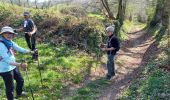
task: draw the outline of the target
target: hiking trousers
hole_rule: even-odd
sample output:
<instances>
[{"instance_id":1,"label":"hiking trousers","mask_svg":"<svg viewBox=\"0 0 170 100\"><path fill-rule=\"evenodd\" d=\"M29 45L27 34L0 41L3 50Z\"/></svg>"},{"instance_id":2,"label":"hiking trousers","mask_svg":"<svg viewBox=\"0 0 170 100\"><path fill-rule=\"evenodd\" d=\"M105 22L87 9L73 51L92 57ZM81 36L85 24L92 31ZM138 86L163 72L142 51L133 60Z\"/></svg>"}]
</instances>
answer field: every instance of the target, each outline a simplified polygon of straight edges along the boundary
<instances>
[{"instance_id":1,"label":"hiking trousers","mask_svg":"<svg viewBox=\"0 0 170 100\"><path fill-rule=\"evenodd\" d=\"M5 84L6 94L7 100L14 100L14 85L13 78L16 82L16 91L17 95L21 95L23 90L24 79L22 77L20 73L18 68L16 68L13 70L8 72L0 73L1 78L2 77Z\"/></svg>"},{"instance_id":2,"label":"hiking trousers","mask_svg":"<svg viewBox=\"0 0 170 100\"><path fill-rule=\"evenodd\" d=\"M108 54L107 67L108 72L107 75L110 76L114 76L115 74L115 60L114 62L115 58L115 55L111 54Z\"/></svg>"},{"instance_id":3,"label":"hiking trousers","mask_svg":"<svg viewBox=\"0 0 170 100\"><path fill-rule=\"evenodd\" d=\"M32 36L27 35L29 34L25 34L25 38L28 46L30 49L31 51L32 49L32 51L36 49L36 33L32 34ZM32 57L32 59L37 59L37 58L36 54L33 54Z\"/></svg>"},{"instance_id":4,"label":"hiking trousers","mask_svg":"<svg viewBox=\"0 0 170 100\"><path fill-rule=\"evenodd\" d=\"M32 34L32 36L29 36L26 32L25 37L28 47L31 49L29 50L35 50L36 46L36 33Z\"/></svg>"}]
</instances>

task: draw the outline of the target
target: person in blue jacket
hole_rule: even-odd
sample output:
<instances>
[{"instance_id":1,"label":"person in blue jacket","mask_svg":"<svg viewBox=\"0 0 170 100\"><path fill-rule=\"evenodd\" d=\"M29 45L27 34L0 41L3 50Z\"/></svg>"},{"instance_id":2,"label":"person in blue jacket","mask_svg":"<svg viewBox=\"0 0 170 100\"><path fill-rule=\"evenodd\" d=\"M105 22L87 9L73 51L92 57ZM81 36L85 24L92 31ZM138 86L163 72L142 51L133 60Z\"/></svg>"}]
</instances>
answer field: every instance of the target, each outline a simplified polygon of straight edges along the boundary
<instances>
[{"instance_id":1,"label":"person in blue jacket","mask_svg":"<svg viewBox=\"0 0 170 100\"><path fill-rule=\"evenodd\" d=\"M14 85L13 80L17 81L16 82L16 94L18 98L20 96L25 93L23 91L24 80L19 71L18 67L25 69L27 68L27 63L17 62L13 51L15 50L24 53L28 53L32 54L35 52L33 51L27 50L19 46L14 42L12 40L16 35L17 33L14 32L13 28L6 26L2 28L0 34L0 76L2 77L5 84L6 92L6 96L8 100L14 100Z\"/></svg>"}]
</instances>

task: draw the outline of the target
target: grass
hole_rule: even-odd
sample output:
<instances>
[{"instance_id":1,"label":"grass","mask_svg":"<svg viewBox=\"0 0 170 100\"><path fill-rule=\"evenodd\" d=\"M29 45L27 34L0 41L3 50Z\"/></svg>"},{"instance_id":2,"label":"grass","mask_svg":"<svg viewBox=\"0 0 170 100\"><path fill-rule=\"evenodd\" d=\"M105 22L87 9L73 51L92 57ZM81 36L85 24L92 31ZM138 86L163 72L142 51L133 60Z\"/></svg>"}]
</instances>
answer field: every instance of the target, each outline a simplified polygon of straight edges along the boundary
<instances>
[{"instance_id":1,"label":"grass","mask_svg":"<svg viewBox=\"0 0 170 100\"><path fill-rule=\"evenodd\" d=\"M76 91L73 96L67 97L63 100L95 100L95 98L99 95L99 91L102 89L103 89L109 85L110 83L111 82L106 80L106 79L101 78L96 80L95 80L82 87L77 90Z\"/></svg>"},{"instance_id":2,"label":"grass","mask_svg":"<svg viewBox=\"0 0 170 100\"><path fill-rule=\"evenodd\" d=\"M81 71L86 70L89 61L91 61L90 57L84 53L79 53L71 48L66 46L67 45L57 46L53 46L50 44L38 44L39 54L40 64L40 68L37 65L37 63L31 61L31 55L24 55L20 53L17 53L17 61L21 61L21 59L25 58L28 62L28 75L30 79L31 88L33 89L35 98L37 100L46 100L47 98L50 100L56 100L62 97L62 91L63 91L65 87L69 86L71 84L78 84L82 82L86 73L82 73ZM29 97L25 97L20 99L21 100L30 100L31 98L29 83L25 72L21 68L21 72L25 80L25 83L24 90L28 92L29 93ZM5 98L5 93L4 84L1 78L0 83L0 98L6 99ZM25 41L23 38L16 38L15 41L21 46L27 48ZM41 71L43 80L43 86L41 85L39 72L38 69L42 70Z\"/></svg>"}]
</instances>

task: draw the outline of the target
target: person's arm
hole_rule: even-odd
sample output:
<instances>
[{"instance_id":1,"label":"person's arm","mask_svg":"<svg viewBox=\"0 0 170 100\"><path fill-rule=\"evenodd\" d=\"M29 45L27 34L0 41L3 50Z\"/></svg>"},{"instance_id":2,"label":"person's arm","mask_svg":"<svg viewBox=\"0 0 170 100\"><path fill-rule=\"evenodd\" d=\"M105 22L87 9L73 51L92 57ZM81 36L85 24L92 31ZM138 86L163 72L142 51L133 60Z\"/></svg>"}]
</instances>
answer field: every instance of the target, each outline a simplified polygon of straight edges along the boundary
<instances>
[{"instance_id":1,"label":"person's arm","mask_svg":"<svg viewBox=\"0 0 170 100\"><path fill-rule=\"evenodd\" d=\"M32 29L32 31L28 33L30 36L36 32L37 31L37 27L36 26L32 20L30 20L29 23L31 25Z\"/></svg>"},{"instance_id":2,"label":"person's arm","mask_svg":"<svg viewBox=\"0 0 170 100\"><path fill-rule=\"evenodd\" d=\"M109 48L105 47L107 48L102 48L102 51L111 51L116 49L113 47Z\"/></svg>"},{"instance_id":3,"label":"person's arm","mask_svg":"<svg viewBox=\"0 0 170 100\"><path fill-rule=\"evenodd\" d=\"M30 35L34 34L37 30L37 27L34 25L33 29L34 30L29 33Z\"/></svg>"},{"instance_id":4,"label":"person's arm","mask_svg":"<svg viewBox=\"0 0 170 100\"><path fill-rule=\"evenodd\" d=\"M21 67L24 69L27 68L27 63L23 63L15 62L10 62L9 64L14 66Z\"/></svg>"},{"instance_id":5,"label":"person's arm","mask_svg":"<svg viewBox=\"0 0 170 100\"><path fill-rule=\"evenodd\" d=\"M111 51L116 49L113 47L109 48L105 48L105 51Z\"/></svg>"},{"instance_id":6,"label":"person's arm","mask_svg":"<svg viewBox=\"0 0 170 100\"><path fill-rule=\"evenodd\" d=\"M23 48L19 46L14 42L13 43L13 48L17 51L24 53L28 53L33 54L34 52L35 51L31 51Z\"/></svg>"},{"instance_id":7,"label":"person's arm","mask_svg":"<svg viewBox=\"0 0 170 100\"><path fill-rule=\"evenodd\" d=\"M7 55L7 50L5 45L2 43L0 43L0 56L1 60L0 61L8 64L11 65L24 68L24 70L27 66L27 64L25 63L21 63L15 62L15 61L10 59L8 53Z\"/></svg>"},{"instance_id":8,"label":"person's arm","mask_svg":"<svg viewBox=\"0 0 170 100\"><path fill-rule=\"evenodd\" d=\"M15 29L16 32L21 32L25 29L22 28L18 28L20 29Z\"/></svg>"}]
</instances>

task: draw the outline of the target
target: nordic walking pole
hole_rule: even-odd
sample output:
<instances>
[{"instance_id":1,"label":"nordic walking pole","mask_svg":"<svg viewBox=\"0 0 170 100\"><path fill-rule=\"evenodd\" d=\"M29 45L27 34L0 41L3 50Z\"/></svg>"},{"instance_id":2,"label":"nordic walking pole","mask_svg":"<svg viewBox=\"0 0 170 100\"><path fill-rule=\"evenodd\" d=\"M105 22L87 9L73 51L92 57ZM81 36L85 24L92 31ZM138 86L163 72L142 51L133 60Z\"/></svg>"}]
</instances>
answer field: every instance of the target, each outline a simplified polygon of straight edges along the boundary
<instances>
[{"instance_id":1,"label":"nordic walking pole","mask_svg":"<svg viewBox=\"0 0 170 100\"><path fill-rule=\"evenodd\" d=\"M32 89L30 83L30 79L28 75L28 72L27 67L25 70L27 79L28 79L29 88L31 93L32 99L33 100L34 100L33 90ZM22 60L22 62L26 62L26 60Z\"/></svg>"},{"instance_id":2,"label":"nordic walking pole","mask_svg":"<svg viewBox=\"0 0 170 100\"><path fill-rule=\"evenodd\" d=\"M43 86L42 76L40 68L39 59L38 49L36 49L35 52L35 54L37 58L38 68L40 77L41 85Z\"/></svg>"},{"instance_id":3,"label":"nordic walking pole","mask_svg":"<svg viewBox=\"0 0 170 100\"><path fill-rule=\"evenodd\" d=\"M42 77L41 70L40 70L39 57L38 50L37 47L34 51L37 59L38 64L38 68L40 76L41 85L43 86ZM28 34L28 32L23 32L26 34Z\"/></svg>"}]
</instances>

